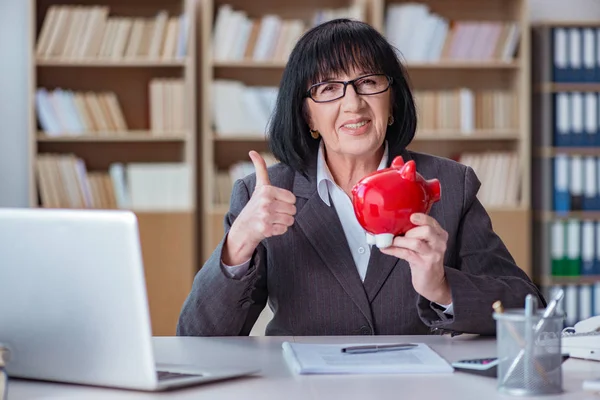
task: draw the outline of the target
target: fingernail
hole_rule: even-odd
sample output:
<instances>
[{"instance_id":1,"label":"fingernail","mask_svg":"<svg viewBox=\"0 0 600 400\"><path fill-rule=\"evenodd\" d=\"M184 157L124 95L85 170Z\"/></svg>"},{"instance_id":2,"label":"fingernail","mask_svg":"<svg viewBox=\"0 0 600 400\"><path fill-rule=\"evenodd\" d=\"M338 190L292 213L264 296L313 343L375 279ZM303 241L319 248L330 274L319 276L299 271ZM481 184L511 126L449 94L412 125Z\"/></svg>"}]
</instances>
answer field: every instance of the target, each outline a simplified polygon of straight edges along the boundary
<instances>
[{"instance_id":1,"label":"fingernail","mask_svg":"<svg viewBox=\"0 0 600 400\"><path fill-rule=\"evenodd\" d=\"M422 216L419 214L412 214L411 217L411 222L416 223L421 222L422 220Z\"/></svg>"}]
</instances>

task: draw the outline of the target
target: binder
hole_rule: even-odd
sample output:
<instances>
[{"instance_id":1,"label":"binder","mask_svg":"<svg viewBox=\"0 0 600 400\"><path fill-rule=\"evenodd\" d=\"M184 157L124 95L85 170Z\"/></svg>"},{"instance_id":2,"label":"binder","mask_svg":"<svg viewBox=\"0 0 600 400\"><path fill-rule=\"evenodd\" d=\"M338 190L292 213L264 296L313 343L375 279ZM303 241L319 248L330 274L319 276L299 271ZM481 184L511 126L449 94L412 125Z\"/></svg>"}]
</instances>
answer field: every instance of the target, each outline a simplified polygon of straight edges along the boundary
<instances>
[{"instance_id":1,"label":"binder","mask_svg":"<svg viewBox=\"0 0 600 400\"><path fill-rule=\"evenodd\" d=\"M568 29L569 33L569 37L567 46L568 48L568 58L569 62L567 70L567 80L570 82L580 82L584 79L583 68L583 44L581 32L581 28L573 27Z\"/></svg>"},{"instance_id":2,"label":"binder","mask_svg":"<svg viewBox=\"0 0 600 400\"><path fill-rule=\"evenodd\" d=\"M554 186L553 195L554 200L553 202L555 212L568 212L571 208L571 199L569 191L569 157L565 154L557 154L554 159Z\"/></svg>"},{"instance_id":3,"label":"binder","mask_svg":"<svg viewBox=\"0 0 600 400\"><path fill-rule=\"evenodd\" d=\"M594 270L593 275L600 275L600 221L596 221L595 224L595 251ZM597 311L598 311L598 315L600 315L600 306ZM598 299L600 302L600 297ZM599 288L600 290L600 285Z\"/></svg>"},{"instance_id":4,"label":"binder","mask_svg":"<svg viewBox=\"0 0 600 400\"><path fill-rule=\"evenodd\" d=\"M583 160L582 156L578 155L572 155L570 161L570 166L569 187L571 199L570 198L571 206L571 210L575 211L579 211L583 209L583 189L584 181Z\"/></svg>"},{"instance_id":5,"label":"binder","mask_svg":"<svg viewBox=\"0 0 600 400\"><path fill-rule=\"evenodd\" d=\"M551 276L564 276L567 267L566 246L565 223L560 220L556 220L551 223L551 250L550 248L551 256Z\"/></svg>"},{"instance_id":6,"label":"binder","mask_svg":"<svg viewBox=\"0 0 600 400\"><path fill-rule=\"evenodd\" d=\"M576 219L570 219L567 223L567 260L566 269L564 275L567 276L580 276L581 258L581 222Z\"/></svg>"},{"instance_id":7,"label":"binder","mask_svg":"<svg viewBox=\"0 0 600 400\"><path fill-rule=\"evenodd\" d=\"M553 82L569 82L568 63L568 55L567 46L568 38L567 29L558 27L556 28L552 28L552 41L553 63ZM598 33L600 36L600 31Z\"/></svg>"},{"instance_id":8,"label":"binder","mask_svg":"<svg viewBox=\"0 0 600 400\"><path fill-rule=\"evenodd\" d=\"M573 326L579 319L578 311L579 307L578 300L578 289L576 285L570 284L572 285L566 285L564 291L565 291L564 302L565 312L566 316L565 321L567 326Z\"/></svg>"},{"instance_id":9,"label":"binder","mask_svg":"<svg viewBox=\"0 0 600 400\"><path fill-rule=\"evenodd\" d=\"M583 210L598 210L598 191L597 162L595 157L591 156L585 156L584 159L584 177L585 181L584 190L583 201L582 206Z\"/></svg>"},{"instance_id":10,"label":"binder","mask_svg":"<svg viewBox=\"0 0 600 400\"><path fill-rule=\"evenodd\" d=\"M583 93L579 92L573 92L570 94L571 102L571 127L570 132L571 136L569 141L571 146L580 147L585 145L584 124L584 98Z\"/></svg>"},{"instance_id":11,"label":"binder","mask_svg":"<svg viewBox=\"0 0 600 400\"><path fill-rule=\"evenodd\" d=\"M594 82L595 78L596 56L596 37L594 28L589 27L582 29L582 40L583 42L582 47L583 51L582 58L582 64L583 68L582 75L582 81L587 82Z\"/></svg>"},{"instance_id":12,"label":"binder","mask_svg":"<svg viewBox=\"0 0 600 400\"><path fill-rule=\"evenodd\" d=\"M584 143L585 146L597 146L598 144L598 94L590 92L584 94L584 130L585 134Z\"/></svg>"},{"instance_id":13,"label":"binder","mask_svg":"<svg viewBox=\"0 0 600 400\"><path fill-rule=\"evenodd\" d=\"M579 301L578 320L582 320L590 318L594 315L592 314L593 310L592 295L593 292L592 285L584 284L579 286L578 291L579 297Z\"/></svg>"},{"instance_id":14,"label":"binder","mask_svg":"<svg viewBox=\"0 0 600 400\"><path fill-rule=\"evenodd\" d=\"M593 275L595 270L594 265L596 256L595 252L596 242L595 238L596 224L591 220L586 220L582 222L581 237L581 275Z\"/></svg>"},{"instance_id":15,"label":"binder","mask_svg":"<svg viewBox=\"0 0 600 400\"><path fill-rule=\"evenodd\" d=\"M571 119L570 96L568 93L557 93L554 97L554 117L555 121L554 128L554 145L559 147L564 146L570 146L571 131L570 133L571 125Z\"/></svg>"},{"instance_id":16,"label":"binder","mask_svg":"<svg viewBox=\"0 0 600 400\"><path fill-rule=\"evenodd\" d=\"M594 81L599 83L600 79L600 27L596 28L595 29L595 34L596 38L595 43L595 53L596 57L595 66L595 72Z\"/></svg>"}]
</instances>

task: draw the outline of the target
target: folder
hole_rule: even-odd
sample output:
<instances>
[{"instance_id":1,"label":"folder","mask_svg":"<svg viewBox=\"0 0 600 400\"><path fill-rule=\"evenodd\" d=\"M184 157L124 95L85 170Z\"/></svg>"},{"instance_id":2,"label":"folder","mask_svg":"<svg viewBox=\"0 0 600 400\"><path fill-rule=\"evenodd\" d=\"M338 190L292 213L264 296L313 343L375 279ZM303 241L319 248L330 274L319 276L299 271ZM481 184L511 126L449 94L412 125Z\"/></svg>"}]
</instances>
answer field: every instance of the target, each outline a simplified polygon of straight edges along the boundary
<instances>
[{"instance_id":1,"label":"folder","mask_svg":"<svg viewBox=\"0 0 600 400\"><path fill-rule=\"evenodd\" d=\"M579 285L578 292L579 297L578 302L579 300L578 320L582 320L590 318L595 314L592 314L593 303L592 296L593 290L592 285L587 284Z\"/></svg>"},{"instance_id":2,"label":"folder","mask_svg":"<svg viewBox=\"0 0 600 400\"><path fill-rule=\"evenodd\" d=\"M577 322L579 318L578 311L579 307L578 300L578 289L577 285L571 285L566 285L565 289L564 304L564 308L566 316L565 321L567 326L573 326Z\"/></svg>"},{"instance_id":3,"label":"folder","mask_svg":"<svg viewBox=\"0 0 600 400\"><path fill-rule=\"evenodd\" d=\"M555 121L554 126L554 145L558 147L566 146L570 146L571 130L571 118L570 97L569 93L558 93L554 95L554 117Z\"/></svg>"},{"instance_id":4,"label":"folder","mask_svg":"<svg viewBox=\"0 0 600 400\"><path fill-rule=\"evenodd\" d=\"M597 161L595 156L586 156L584 159L584 179L585 181L582 205L583 210L598 210L598 190Z\"/></svg>"},{"instance_id":5,"label":"folder","mask_svg":"<svg viewBox=\"0 0 600 400\"><path fill-rule=\"evenodd\" d=\"M557 154L554 159L554 174L553 207L556 212L568 212L571 208L571 199L569 189L569 174L570 162L569 157L565 154Z\"/></svg>"},{"instance_id":6,"label":"folder","mask_svg":"<svg viewBox=\"0 0 600 400\"><path fill-rule=\"evenodd\" d=\"M591 220L586 220L582 222L581 235L581 275L593 275L595 270L594 266L596 255L595 246L596 248L595 231L595 222Z\"/></svg>"},{"instance_id":7,"label":"folder","mask_svg":"<svg viewBox=\"0 0 600 400\"><path fill-rule=\"evenodd\" d=\"M572 155L570 159L569 189L570 195L570 200L571 210L575 211L579 211L583 209L583 191L584 179L583 160L582 156L578 155Z\"/></svg>"},{"instance_id":8,"label":"folder","mask_svg":"<svg viewBox=\"0 0 600 400\"><path fill-rule=\"evenodd\" d=\"M569 82L569 75L567 70L568 66L568 46L567 48L568 36L566 28L552 28L552 41L553 63L553 82Z\"/></svg>"},{"instance_id":9,"label":"folder","mask_svg":"<svg viewBox=\"0 0 600 400\"><path fill-rule=\"evenodd\" d=\"M566 246L565 223L560 220L556 220L551 223L551 250L550 248L551 256L551 276L564 276L565 274L567 261L566 254Z\"/></svg>"},{"instance_id":10,"label":"folder","mask_svg":"<svg viewBox=\"0 0 600 400\"><path fill-rule=\"evenodd\" d=\"M594 267L594 271L593 275L600 275L600 221L596 221L595 224L595 254ZM598 308L598 315L600 315L600 308ZM598 300L600 301L600 296Z\"/></svg>"},{"instance_id":11,"label":"folder","mask_svg":"<svg viewBox=\"0 0 600 400\"><path fill-rule=\"evenodd\" d=\"M582 55L583 51L581 29L576 27L568 28L569 37L567 46L568 48L568 58L569 62L567 70L567 80L570 82L581 82L583 79L583 57Z\"/></svg>"},{"instance_id":12,"label":"folder","mask_svg":"<svg viewBox=\"0 0 600 400\"><path fill-rule=\"evenodd\" d=\"M582 58L582 63L583 69L581 74L582 78L581 80L585 82L594 82L595 78L596 56L597 47L596 40L595 29L591 27L587 27L582 29L582 47L583 51Z\"/></svg>"},{"instance_id":13,"label":"folder","mask_svg":"<svg viewBox=\"0 0 600 400\"><path fill-rule=\"evenodd\" d=\"M564 273L565 276L580 276L581 260L581 224L579 220L575 219L571 219L567 221L567 261Z\"/></svg>"},{"instance_id":14,"label":"folder","mask_svg":"<svg viewBox=\"0 0 600 400\"><path fill-rule=\"evenodd\" d=\"M570 94L571 106L571 118L570 120L571 124L570 135L569 141L571 146L580 147L585 145L584 126L584 98L583 93L579 92L573 92Z\"/></svg>"},{"instance_id":15,"label":"folder","mask_svg":"<svg viewBox=\"0 0 600 400\"><path fill-rule=\"evenodd\" d=\"M584 94L584 130L585 134L584 143L585 146L594 146L598 145L598 94L590 92Z\"/></svg>"}]
</instances>

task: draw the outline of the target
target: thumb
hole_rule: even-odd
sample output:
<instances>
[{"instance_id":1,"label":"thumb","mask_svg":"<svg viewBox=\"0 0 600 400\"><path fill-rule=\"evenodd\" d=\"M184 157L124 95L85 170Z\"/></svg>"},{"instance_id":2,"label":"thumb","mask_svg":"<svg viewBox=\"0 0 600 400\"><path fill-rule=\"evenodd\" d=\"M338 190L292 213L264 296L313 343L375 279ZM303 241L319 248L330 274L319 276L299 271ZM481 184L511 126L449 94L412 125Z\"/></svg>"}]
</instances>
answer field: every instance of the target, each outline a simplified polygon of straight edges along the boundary
<instances>
[{"instance_id":1,"label":"thumb","mask_svg":"<svg viewBox=\"0 0 600 400\"><path fill-rule=\"evenodd\" d=\"M266 163L262 156L256 151L253 150L249 152L249 155L255 168L256 176L256 187L270 185L270 181L268 175Z\"/></svg>"}]
</instances>

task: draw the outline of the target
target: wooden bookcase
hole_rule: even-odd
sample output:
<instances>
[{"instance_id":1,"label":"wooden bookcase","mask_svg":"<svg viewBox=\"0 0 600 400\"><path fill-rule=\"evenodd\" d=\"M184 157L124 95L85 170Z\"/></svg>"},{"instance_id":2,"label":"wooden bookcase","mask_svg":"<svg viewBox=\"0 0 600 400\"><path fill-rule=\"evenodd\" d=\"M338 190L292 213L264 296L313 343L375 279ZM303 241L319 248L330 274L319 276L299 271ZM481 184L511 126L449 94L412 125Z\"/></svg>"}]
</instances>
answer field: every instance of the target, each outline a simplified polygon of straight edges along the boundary
<instances>
[{"instance_id":1,"label":"wooden bookcase","mask_svg":"<svg viewBox=\"0 0 600 400\"><path fill-rule=\"evenodd\" d=\"M138 218L153 331L153 335L174 335L177 321L182 304L190 289L192 280L197 268L196 256L197 236L197 181L197 114L196 101L198 84L196 42L197 2L190 0L81 0L75 1L31 0L31 12L32 41L30 51L31 60L30 115L30 161L30 202L33 207L41 206L40 189L36 172L36 158L42 154L72 154L84 161L88 172L106 172L112 163L183 163L191 169L189 209L133 209ZM184 15L187 19L187 33L184 56L151 57L138 52L126 57L73 56L80 51L75 49L69 57L60 52L37 52L38 42L45 19L51 6L71 6L75 8L98 6L108 7L108 18L121 17L151 21L163 9L170 18ZM43 132L39 124L36 91L40 87L49 91L59 88L76 92L115 92L127 125L127 130L94 133L86 132L80 135L56 133L50 135ZM176 130L167 127L158 130L152 128L150 83L152 79L175 78L183 81L183 91L180 104L183 109L179 121L185 128ZM123 38L131 39L133 23ZM87 24L98 23L88 16Z\"/></svg>"},{"instance_id":2,"label":"wooden bookcase","mask_svg":"<svg viewBox=\"0 0 600 400\"><path fill-rule=\"evenodd\" d=\"M516 22L520 32L519 41L515 58L510 61L450 61L407 63L408 71L414 90L449 90L464 87L474 90L485 89L502 89L512 93L519 104L514 128L501 130L476 130L468 136L457 130L419 130L410 148L451 158L463 152L516 151L520 165L520 200L513 206L487 207L493 221L494 228L502 238L520 266L529 274L531 270L530 170L530 122L529 111L530 81L530 60L528 56L530 50L529 19L526 0L491 0L483 2L476 0L425 0L420 2L429 6L430 11L452 21ZM215 204L215 170L225 170L238 161L246 161L248 150L267 151L264 131L248 134L217 136L213 128L211 83L218 79L229 79L241 81L246 85L278 85L286 60L258 62L246 59L239 61L216 61L212 59L212 38L219 7L224 4L232 5L233 9L245 11L249 17L258 18L271 13L287 18L300 18L308 22L317 9L347 6L353 2L346 0L312 0L281 2L274 0L242 1L202 0L201 51L204 56L201 65L203 87L201 105L202 114L201 118L204 234L203 239L203 261L208 257L223 235L223 217L227 210L227 204ZM366 0L360 3L365 7L364 19L384 34L387 13L389 4L402 4L402 1Z\"/></svg>"}]
</instances>

